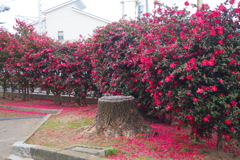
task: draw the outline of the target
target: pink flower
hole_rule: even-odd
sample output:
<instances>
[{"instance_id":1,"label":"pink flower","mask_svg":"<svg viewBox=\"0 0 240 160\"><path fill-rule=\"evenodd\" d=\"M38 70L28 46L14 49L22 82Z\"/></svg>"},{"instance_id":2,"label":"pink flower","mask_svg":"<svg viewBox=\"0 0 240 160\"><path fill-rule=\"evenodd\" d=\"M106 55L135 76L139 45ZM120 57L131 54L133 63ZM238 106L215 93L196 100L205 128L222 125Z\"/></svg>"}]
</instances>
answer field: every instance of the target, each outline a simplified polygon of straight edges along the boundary
<instances>
[{"instance_id":1,"label":"pink flower","mask_svg":"<svg viewBox=\"0 0 240 160\"><path fill-rule=\"evenodd\" d=\"M215 30L211 30L210 33L210 35L213 35L211 36L216 35L216 31Z\"/></svg>"},{"instance_id":2,"label":"pink flower","mask_svg":"<svg viewBox=\"0 0 240 160\"><path fill-rule=\"evenodd\" d=\"M234 127L230 127L231 132L232 131L236 131L236 130Z\"/></svg>"},{"instance_id":3,"label":"pink flower","mask_svg":"<svg viewBox=\"0 0 240 160\"><path fill-rule=\"evenodd\" d=\"M218 24L222 21L220 19L216 19L215 22L217 24Z\"/></svg>"},{"instance_id":4,"label":"pink flower","mask_svg":"<svg viewBox=\"0 0 240 160\"><path fill-rule=\"evenodd\" d=\"M225 122L226 125L231 125L232 123L233 122L229 119L225 120Z\"/></svg>"},{"instance_id":5,"label":"pink flower","mask_svg":"<svg viewBox=\"0 0 240 160\"><path fill-rule=\"evenodd\" d=\"M233 59L228 63L231 65L232 65L236 64L236 60L234 59Z\"/></svg>"},{"instance_id":6,"label":"pink flower","mask_svg":"<svg viewBox=\"0 0 240 160\"><path fill-rule=\"evenodd\" d=\"M219 80L220 83L224 83L224 80L220 79Z\"/></svg>"},{"instance_id":7,"label":"pink flower","mask_svg":"<svg viewBox=\"0 0 240 160\"><path fill-rule=\"evenodd\" d=\"M191 93L189 92L187 92L186 95L191 95Z\"/></svg>"},{"instance_id":8,"label":"pink flower","mask_svg":"<svg viewBox=\"0 0 240 160\"><path fill-rule=\"evenodd\" d=\"M217 91L217 87L215 86L211 86L211 90L213 91Z\"/></svg>"},{"instance_id":9,"label":"pink flower","mask_svg":"<svg viewBox=\"0 0 240 160\"><path fill-rule=\"evenodd\" d=\"M143 45L145 44L144 41L140 41L140 44Z\"/></svg>"},{"instance_id":10,"label":"pink flower","mask_svg":"<svg viewBox=\"0 0 240 160\"><path fill-rule=\"evenodd\" d=\"M235 0L230 0L229 2L232 6L235 2Z\"/></svg>"},{"instance_id":11,"label":"pink flower","mask_svg":"<svg viewBox=\"0 0 240 160\"><path fill-rule=\"evenodd\" d=\"M169 104L167 104L167 106L166 110L168 110L168 111L172 109L172 106Z\"/></svg>"},{"instance_id":12,"label":"pink flower","mask_svg":"<svg viewBox=\"0 0 240 160\"><path fill-rule=\"evenodd\" d=\"M199 93L203 93L205 91L203 89L197 88L199 89L195 92Z\"/></svg>"},{"instance_id":13,"label":"pink flower","mask_svg":"<svg viewBox=\"0 0 240 160\"><path fill-rule=\"evenodd\" d=\"M215 55L222 54L224 53L224 49L220 49L222 50L215 50L214 53Z\"/></svg>"},{"instance_id":14,"label":"pink flower","mask_svg":"<svg viewBox=\"0 0 240 160\"><path fill-rule=\"evenodd\" d=\"M230 136L227 134L225 134L225 138L228 142L230 140Z\"/></svg>"},{"instance_id":15,"label":"pink flower","mask_svg":"<svg viewBox=\"0 0 240 160\"><path fill-rule=\"evenodd\" d=\"M218 30L218 34L221 35L224 33L223 30Z\"/></svg>"},{"instance_id":16,"label":"pink flower","mask_svg":"<svg viewBox=\"0 0 240 160\"><path fill-rule=\"evenodd\" d=\"M225 12L227 9L224 5L220 5L218 8L219 10Z\"/></svg>"},{"instance_id":17,"label":"pink flower","mask_svg":"<svg viewBox=\"0 0 240 160\"><path fill-rule=\"evenodd\" d=\"M188 46L183 46L184 49L188 49L190 47Z\"/></svg>"},{"instance_id":18,"label":"pink flower","mask_svg":"<svg viewBox=\"0 0 240 160\"><path fill-rule=\"evenodd\" d=\"M158 71L158 73L162 73L162 69L158 69L157 73Z\"/></svg>"},{"instance_id":19,"label":"pink flower","mask_svg":"<svg viewBox=\"0 0 240 160\"><path fill-rule=\"evenodd\" d=\"M186 78L189 80L193 78L193 76L189 75L188 74Z\"/></svg>"},{"instance_id":20,"label":"pink flower","mask_svg":"<svg viewBox=\"0 0 240 160\"><path fill-rule=\"evenodd\" d=\"M171 77L169 76L168 75L165 79L166 82L170 82L171 81Z\"/></svg>"},{"instance_id":21,"label":"pink flower","mask_svg":"<svg viewBox=\"0 0 240 160\"><path fill-rule=\"evenodd\" d=\"M230 39L234 36L231 34L226 37L229 39Z\"/></svg>"},{"instance_id":22,"label":"pink flower","mask_svg":"<svg viewBox=\"0 0 240 160\"><path fill-rule=\"evenodd\" d=\"M207 66L208 64L208 60L203 60L202 63L203 66Z\"/></svg>"},{"instance_id":23,"label":"pink flower","mask_svg":"<svg viewBox=\"0 0 240 160\"><path fill-rule=\"evenodd\" d=\"M192 99L194 102L198 102L198 98L193 97Z\"/></svg>"},{"instance_id":24,"label":"pink flower","mask_svg":"<svg viewBox=\"0 0 240 160\"><path fill-rule=\"evenodd\" d=\"M196 62L196 58L192 58L191 60L190 58L190 63L195 63Z\"/></svg>"},{"instance_id":25,"label":"pink flower","mask_svg":"<svg viewBox=\"0 0 240 160\"><path fill-rule=\"evenodd\" d=\"M219 40L218 43L219 44L224 44L224 41L223 40Z\"/></svg>"},{"instance_id":26,"label":"pink flower","mask_svg":"<svg viewBox=\"0 0 240 160\"><path fill-rule=\"evenodd\" d=\"M194 119L194 117L192 115L188 115L187 117L189 121L195 120Z\"/></svg>"},{"instance_id":27,"label":"pink flower","mask_svg":"<svg viewBox=\"0 0 240 160\"><path fill-rule=\"evenodd\" d=\"M215 65L214 64L214 60L210 60L209 62L208 60L208 65L211 66Z\"/></svg>"},{"instance_id":28,"label":"pink flower","mask_svg":"<svg viewBox=\"0 0 240 160\"><path fill-rule=\"evenodd\" d=\"M189 6L189 2L187 0L184 4L185 6Z\"/></svg>"},{"instance_id":29,"label":"pink flower","mask_svg":"<svg viewBox=\"0 0 240 160\"><path fill-rule=\"evenodd\" d=\"M168 91L168 95L172 95L170 94L174 91L170 90Z\"/></svg>"},{"instance_id":30,"label":"pink flower","mask_svg":"<svg viewBox=\"0 0 240 160\"><path fill-rule=\"evenodd\" d=\"M211 116L207 116L203 118L204 123L205 122L208 122Z\"/></svg>"},{"instance_id":31,"label":"pink flower","mask_svg":"<svg viewBox=\"0 0 240 160\"><path fill-rule=\"evenodd\" d=\"M175 68L176 64L175 63L171 63L170 66L170 68Z\"/></svg>"}]
</instances>

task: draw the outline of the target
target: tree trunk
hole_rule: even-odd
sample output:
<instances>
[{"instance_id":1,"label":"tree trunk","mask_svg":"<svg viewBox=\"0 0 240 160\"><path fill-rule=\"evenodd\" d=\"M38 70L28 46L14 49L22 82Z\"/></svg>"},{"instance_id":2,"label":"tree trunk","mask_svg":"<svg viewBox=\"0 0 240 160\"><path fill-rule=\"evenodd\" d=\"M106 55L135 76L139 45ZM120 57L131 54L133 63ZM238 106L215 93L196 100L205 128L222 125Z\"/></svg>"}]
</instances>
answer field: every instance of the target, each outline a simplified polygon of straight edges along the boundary
<instances>
[{"instance_id":1,"label":"tree trunk","mask_svg":"<svg viewBox=\"0 0 240 160\"><path fill-rule=\"evenodd\" d=\"M11 81L11 99L14 100L14 92L13 83Z\"/></svg>"},{"instance_id":2,"label":"tree trunk","mask_svg":"<svg viewBox=\"0 0 240 160\"><path fill-rule=\"evenodd\" d=\"M30 101L30 93L29 89L30 91L29 85L29 81L26 81L27 93L26 92L27 96L27 101Z\"/></svg>"},{"instance_id":3,"label":"tree trunk","mask_svg":"<svg viewBox=\"0 0 240 160\"><path fill-rule=\"evenodd\" d=\"M3 99L7 98L6 97L6 87L7 89L6 85L7 87L6 81L4 81L3 88Z\"/></svg>"},{"instance_id":4,"label":"tree trunk","mask_svg":"<svg viewBox=\"0 0 240 160\"><path fill-rule=\"evenodd\" d=\"M55 96L55 103L61 105L62 105L62 98L61 93L53 96Z\"/></svg>"},{"instance_id":5,"label":"tree trunk","mask_svg":"<svg viewBox=\"0 0 240 160\"><path fill-rule=\"evenodd\" d=\"M222 150L223 148L223 140L222 133L221 129L218 129L217 134L217 142L216 146L217 150Z\"/></svg>"},{"instance_id":6,"label":"tree trunk","mask_svg":"<svg viewBox=\"0 0 240 160\"><path fill-rule=\"evenodd\" d=\"M96 115L95 119L92 125L88 126L84 133L95 133L99 134L101 133L105 134L106 137L115 137L124 136L128 138L132 138L138 134L145 134L150 135L148 134L154 133L153 129L147 124L139 112L138 109L135 104L134 97L130 96L107 96L100 98L98 101L98 111Z\"/></svg>"}]
</instances>

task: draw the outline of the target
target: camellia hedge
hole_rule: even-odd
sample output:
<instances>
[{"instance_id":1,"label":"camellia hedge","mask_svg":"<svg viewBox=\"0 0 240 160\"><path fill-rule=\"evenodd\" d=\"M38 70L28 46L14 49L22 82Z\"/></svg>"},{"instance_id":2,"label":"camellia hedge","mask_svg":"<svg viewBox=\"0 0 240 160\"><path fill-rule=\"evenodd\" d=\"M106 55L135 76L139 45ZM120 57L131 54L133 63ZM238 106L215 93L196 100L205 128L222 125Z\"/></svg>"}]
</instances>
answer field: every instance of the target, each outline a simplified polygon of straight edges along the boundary
<instances>
[{"instance_id":1,"label":"camellia hedge","mask_svg":"<svg viewBox=\"0 0 240 160\"><path fill-rule=\"evenodd\" d=\"M16 34L0 34L10 38L1 38L0 40L9 44L1 46L1 50L8 52L10 57L6 60L4 72L10 73L9 81L20 84L21 88L32 88L28 85L40 87L45 90L51 90L57 97L64 93L75 93L76 98L85 98L88 91L92 90L115 95L131 95L135 97L137 103L143 114L153 115L161 118L167 113L174 116L174 122L191 126L193 132L197 138L205 137L210 138L215 131L218 137L217 149L222 149L223 140L234 145L240 140L240 103L240 79L240 46L239 40L240 30L239 26L240 12L240 1L237 5L234 0L227 0L224 4L219 5L215 10L210 10L208 5L204 5L192 15L186 9L180 10L176 7L169 7L155 1L156 10L152 14L147 13L137 20L121 20L97 29L91 38L78 42L61 44L44 35L39 35L34 32L32 27L17 20ZM189 4L186 0L185 4L187 8Z\"/></svg>"},{"instance_id":2,"label":"camellia hedge","mask_svg":"<svg viewBox=\"0 0 240 160\"><path fill-rule=\"evenodd\" d=\"M171 113L176 116L173 118L181 124L189 124L197 137L211 137L213 132L216 131L218 135L217 147L220 149L222 145L222 134L227 141L235 142L240 139L240 131L239 124L240 116L239 97L240 93L239 74L240 56L239 29L239 8L233 8L234 1L227 1L211 11L206 4L194 14L190 15L187 10L177 10L177 7L170 8L159 3L154 4L159 8L152 14L146 14L138 21L122 21L110 24L103 28L97 30L92 40L94 45L93 60L93 76L99 88L104 92L109 92L113 94L132 95L136 97L141 107L148 107L148 109L160 116L167 112ZM184 5L189 6L188 1Z\"/></svg>"}]
</instances>

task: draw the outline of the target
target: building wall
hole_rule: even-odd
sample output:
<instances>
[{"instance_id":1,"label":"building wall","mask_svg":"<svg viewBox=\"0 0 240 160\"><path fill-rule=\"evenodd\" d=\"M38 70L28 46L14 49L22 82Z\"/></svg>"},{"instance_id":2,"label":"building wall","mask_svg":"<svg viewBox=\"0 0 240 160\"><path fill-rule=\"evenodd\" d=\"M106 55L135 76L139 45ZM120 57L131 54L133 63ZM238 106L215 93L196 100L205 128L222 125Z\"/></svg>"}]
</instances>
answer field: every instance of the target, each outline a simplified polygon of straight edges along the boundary
<instances>
[{"instance_id":1,"label":"building wall","mask_svg":"<svg viewBox=\"0 0 240 160\"><path fill-rule=\"evenodd\" d=\"M47 35L55 39L58 39L58 31L63 31L64 39L64 41L68 40L70 41L74 41L79 39L79 35L81 35L84 37L88 37L93 34L93 30L98 26L105 26L107 23L89 16L83 14L72 10L72 7L78 8L74 4L70 4L68 5L60 8L51 12L47 13L46 14L46 27Z\"/></svg>"}]
</instances>

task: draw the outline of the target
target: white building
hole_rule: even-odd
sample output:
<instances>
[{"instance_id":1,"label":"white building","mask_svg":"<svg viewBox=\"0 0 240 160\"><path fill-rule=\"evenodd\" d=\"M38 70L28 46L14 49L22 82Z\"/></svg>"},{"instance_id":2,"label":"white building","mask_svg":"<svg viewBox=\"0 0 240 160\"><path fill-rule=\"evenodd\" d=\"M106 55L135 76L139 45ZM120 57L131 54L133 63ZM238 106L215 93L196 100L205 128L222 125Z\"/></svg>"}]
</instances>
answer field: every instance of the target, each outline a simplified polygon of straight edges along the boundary
<instances>
[{"instance_id":1,"label":"white building","mask_svg":"<svg viewBox=\"0 0 240 160\"><path fill-rule=\"evenodd\" d=\"M39 22L34 23L33 25L38 33L40 29L42 33L47 33L48 36L54 39L56 39L62 41L75 41L79 39L79 35L82 35L84 37L88 37L93 34L94 29L95 29L100 26L104 26L112 22L102 18L83 11L86 7L84 3L80 0L71 0L54 7L47 10L42 13L45 17L42 21L41 30L38 23Z\"/></svg>"}]
</instances>

